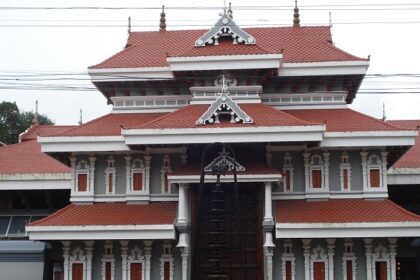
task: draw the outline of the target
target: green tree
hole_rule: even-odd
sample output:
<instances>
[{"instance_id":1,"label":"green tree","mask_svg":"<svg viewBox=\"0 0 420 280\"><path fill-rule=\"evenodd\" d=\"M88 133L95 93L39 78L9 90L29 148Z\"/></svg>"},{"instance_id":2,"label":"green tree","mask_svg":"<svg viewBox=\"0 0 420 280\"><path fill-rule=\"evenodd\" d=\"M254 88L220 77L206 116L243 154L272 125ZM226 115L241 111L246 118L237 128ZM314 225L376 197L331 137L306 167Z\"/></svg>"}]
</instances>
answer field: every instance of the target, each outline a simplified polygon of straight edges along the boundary
<instances>
[{"instance_id":1,"label":"green tree","mask_svg":"<svg viewBox=\"0 0 420 280\"><path fill-rule=\"evenodd\" d=\"M23 132L27 129L32 125L35 114L32 112L23 111L21 112L15 102L8 102L4 101L0 103L0 141L6 144L18 143L19 134ZM52 125L55 123L45 115L38 115L39 124L47 124Z\"/></svg>"}]
</instances>

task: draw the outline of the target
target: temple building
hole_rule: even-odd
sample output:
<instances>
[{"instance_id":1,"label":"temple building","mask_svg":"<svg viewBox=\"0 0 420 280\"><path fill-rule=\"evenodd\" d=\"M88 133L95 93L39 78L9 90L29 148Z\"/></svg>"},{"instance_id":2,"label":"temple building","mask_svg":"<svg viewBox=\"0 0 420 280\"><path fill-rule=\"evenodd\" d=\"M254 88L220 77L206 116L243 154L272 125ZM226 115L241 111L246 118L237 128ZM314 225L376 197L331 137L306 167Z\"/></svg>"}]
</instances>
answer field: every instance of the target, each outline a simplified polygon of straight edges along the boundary
<instances>
[{"instance_id":1,"label":"temple building","mask_svg":"<svg viewBox=\"0 0 420 280\"><path fill-rule=\"evenodd\" d=\"M0 158L13 158L14 164L0 164L0 191L5 194L1 201L0 233L4 237L0 244L0 269L11 262L9 251L13 249L16 257L23 256L35 267L23 266L21 272L35 271L46 280L264 280L398 280L420 279L420 193L420 145L417 128L420 121L383 121L350 109L369 66L369 60L352 55L336 47L333 43L330 26L301 26L296 5L291 27L242 28L234 21L231 6L224 9L214 26L207 30L166 30L166 13L162 10L159 31L130 32L124 50L87 69L92 82L112 107L111 113L78 126L66 127L34 126L21 135L21 143L0 148ZM13 223L22 216L20 239L7 238L14 232ZM17 245L32 249L31 253L19 251Z\"/></svg>"}]
</instances>

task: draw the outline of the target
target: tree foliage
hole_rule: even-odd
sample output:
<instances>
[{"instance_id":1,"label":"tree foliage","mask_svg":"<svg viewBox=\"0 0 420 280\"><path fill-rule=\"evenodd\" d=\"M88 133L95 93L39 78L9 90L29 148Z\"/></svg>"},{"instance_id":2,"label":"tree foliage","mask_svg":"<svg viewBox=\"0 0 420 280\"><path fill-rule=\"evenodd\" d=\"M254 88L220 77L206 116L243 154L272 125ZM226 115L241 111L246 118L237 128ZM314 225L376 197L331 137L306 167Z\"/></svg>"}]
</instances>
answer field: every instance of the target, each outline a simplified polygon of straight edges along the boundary
<instances>
[{"instance_id":1,"label":"tree foliage","mask_svg":"<svg viewBox=\"0 0 420 280\"><path fill-rule=\"evenodd\" d=\"M34 112L20 111L16 103L8 102L4 101L0 103L0 141L7 144L17 143L19 138L19 134L23 132L27 129L33 124L33 120L35 116ZM55 123L45 115L38 115L39 124L47 124L52 125Z\"/></svg>"}]
</instances>

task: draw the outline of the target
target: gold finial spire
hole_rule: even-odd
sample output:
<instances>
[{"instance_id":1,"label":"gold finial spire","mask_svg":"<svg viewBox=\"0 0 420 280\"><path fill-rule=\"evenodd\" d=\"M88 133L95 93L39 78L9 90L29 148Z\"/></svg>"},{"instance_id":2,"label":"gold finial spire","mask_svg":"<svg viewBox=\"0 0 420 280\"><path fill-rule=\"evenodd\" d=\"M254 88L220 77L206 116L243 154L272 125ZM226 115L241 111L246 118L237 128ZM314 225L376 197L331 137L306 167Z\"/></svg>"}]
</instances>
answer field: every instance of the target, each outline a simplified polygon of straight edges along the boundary
<instances>
[{"instance_id":1,"label":"gold finial spire","mask_svg":"<svg viewBox=\"0 0 420 280\"><path fill-rule=\"evenodd\" d=\"M162 11L160 15L160 23L159 28L160 26L160 31L166 31L166 17L165 17L166 15L164 11L165 6L163 4L162 9Z\"/></svg>"},{"instance_id":2,"label":"gold finial spire","mask_svg":"<svg viewBox=\"0 0 420 280\"><path fill-rule=\"evenodd\" d=\"M231 2L229 2L229 7L227 11L228 16L233 19L233 13L232 9Z\"/></svg>"},{"instance_id":3,"label":"gold finial spire","mask_svg":"<svg viewBox=\"0 0 420 280\"><path fill-rule=\"evenodd\" d=\"M35 111L33 121L32 119L33 124L34 124L38 125L39 123L38 107L38 100L36 100L35 103Z\"/></svg>"},{"instance_id":4,"label":"gold finial spire","mask_svg":"<svg viewBox=\"0 0 420 280\"><path fill-rule=\"evenodd\" d=\"M132 32L131 31L131 17L128 17L128 33Z\"/></svg>"},{"instance_id":5,"label":"gold finial spire","mask_svg":"<svg viewBox=\"0 0 420 280\"><path fill-rule=\"evenodd\" d=\"M293 27L300 27L300 20L299 9L297 4L297 0L295 0L294 16L293 21Z\"/></svg>"},{"instance_id":6,"label":"gold finial spire","mask_svg":"<svg viewBox=\"0 0 420 280\"><path fill-rule=\"evenodd\" d=\"M78 124L81 125L83 124L83 112L81 107L80 112L79 120Z\"/></svg>"}]
</instances>

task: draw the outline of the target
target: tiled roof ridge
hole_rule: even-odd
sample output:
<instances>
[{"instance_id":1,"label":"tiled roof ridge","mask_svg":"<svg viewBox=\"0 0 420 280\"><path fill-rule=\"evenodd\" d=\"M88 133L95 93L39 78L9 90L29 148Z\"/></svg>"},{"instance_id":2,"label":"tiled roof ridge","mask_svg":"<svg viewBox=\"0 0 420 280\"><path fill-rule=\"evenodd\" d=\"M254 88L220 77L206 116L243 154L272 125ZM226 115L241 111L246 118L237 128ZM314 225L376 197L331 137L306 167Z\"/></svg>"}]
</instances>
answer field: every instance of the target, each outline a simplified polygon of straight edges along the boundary
<instances>
[{"instance_id":1,"label":"tiled roof ridge","mask_svg":"<svg viewBox=\"0 0 420 280\"><path fill-rule=\"evenodd\" d=\"M379 119L374 117L360 112L349 108L347 109L350 110L360 115L362 115L378 123L384 124L390 128L392 128L398 131L399 130L410 131L410 129L403 129L390 124L385 121Z\"/></svg>"},{"instance_id":2,"label":"tiled roof ridge","mask_svg":"<svg viewBox=\"0 0 420 280\"><path fill-rule=\"evenodd\" d=\"M335 49L343 54L347 55L347 56L355 58L357 60L365 61L369 61L369 59L360 57L352 54L338 47L331 42L325 41L323 41L324 44L328 44Z\"/></svg>"},{"instance_id":3,"label":"tiled roof ridge","mask_svg":"<svg viewBox=\"0 0 420 280\"><path fill-rule=\"evenodd\" d=\"M408 210L397 204L388 198L384 200L388 203L388 204L396 209L397 209L402 212L411 216L414 218L418 219L420 222L420 215L418 215Z\"/></svg>"},{"instance_id":4,"label":"tiled roof ridge","mask_svg":"<svg viewBox=\"0 0 420 280\"><path fill-rule=\"evenodd\" d=\"M76 205L72 203L56 211L50 215L48 215L48 216L38 220L34 222L32 222L27 226L35 226L39 224L49 220L53 218L59 214L60 214L65 211L66 211L71 208L76 207Z\"/></svg>"},{"instance_id":5,"label":"tiled roof ridge","mask_svg":"<svg viewBox=\"0 0 420 280\"><path fill-rule=\"evenodd\" d=\"M38 127L41 126L37 123L36 123L34 124L33 124L23 132L19 135L19 142L22 142L22 138L23 138L27 135L31 133Z\"/></svg>"},{"instance_id":6,"label":"tiled roof ridge","mask_svg":"<svg viewBox=\"0 0 420 280\"><path fill-rule=\"evenodd\" d=\"M324 125L324 123L319 123L311 122L298 118L295 116L291 114L287 113L287 110L278 110L269 105L261 103L263 105L271 108L272 109L277 110L275 111L281 112L287 115L296 120L301 122L306 123L309 125Z\"/></svg>"},{"instance_id":7,"label":"tiled roof ridge","mask_svg":"<svg viewBox=\"0 0 420 280\"><path fill-rule=\"evenodd\" d=\"M190 104L188 105L183 107L169 113L155 119L150 120L150 121L145 123L138 127L128 128L126 129L140 129L148 125L154 124L154 123L166 118L167 117L171 117L169 116L176 114L174 113L179 113L180 111L189 107L190 106L195 106Z\"/></svg>"},{"instance_id":8,"label":"tiled roof ridge","mask_svg":"<svg viewBox=\"0 0 420 280\"><path fill-rule=\"evenodd\" d=\"M55 135L53 136L66 136L65 134L72 132L75 130L80 128L91 123L107 117L108 116L112 114L113 113L110 113L103 115L97 118L91 120L87 122L80 125L78 125L70 129Z\"/></svg>"},{"instance_id":9,"label":"tiled roof ridge","mask_svg":"<svg viewBox=\"0 0 420 280\"><path fill-rule=\"evenodd\" d=\"M94 69L107 62L111 60L115 57L121 54L121 53L134 48L138 45L133 44L133 45L127 45L121 50L116 53L110 57L107 58L99 63L98 63L94 65L88 66L88 69ZM127 39L127 44L128 44L128 40Z\"/></svg>"}]
</instances>

